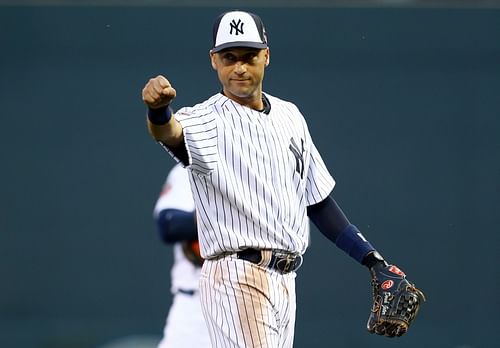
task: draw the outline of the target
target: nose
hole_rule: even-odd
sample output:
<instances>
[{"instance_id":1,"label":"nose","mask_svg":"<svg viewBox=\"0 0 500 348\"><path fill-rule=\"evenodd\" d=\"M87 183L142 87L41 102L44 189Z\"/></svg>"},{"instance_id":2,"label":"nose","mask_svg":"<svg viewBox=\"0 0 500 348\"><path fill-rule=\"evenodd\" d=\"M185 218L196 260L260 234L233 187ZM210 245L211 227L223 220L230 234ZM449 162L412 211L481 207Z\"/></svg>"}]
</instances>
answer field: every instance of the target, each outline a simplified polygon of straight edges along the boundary
<instances>
[{"instance_id":1,"label":"nose","mask_svg":"<svg viewBox=\"0 0 500 348\"><path fill-rule=\"evenodd\" d=\"M235 70L234 68L235 73L240 75L245 73L246 71L246 64L240 61L238 61L235 66Z\"/></svg>"}]
</instances>

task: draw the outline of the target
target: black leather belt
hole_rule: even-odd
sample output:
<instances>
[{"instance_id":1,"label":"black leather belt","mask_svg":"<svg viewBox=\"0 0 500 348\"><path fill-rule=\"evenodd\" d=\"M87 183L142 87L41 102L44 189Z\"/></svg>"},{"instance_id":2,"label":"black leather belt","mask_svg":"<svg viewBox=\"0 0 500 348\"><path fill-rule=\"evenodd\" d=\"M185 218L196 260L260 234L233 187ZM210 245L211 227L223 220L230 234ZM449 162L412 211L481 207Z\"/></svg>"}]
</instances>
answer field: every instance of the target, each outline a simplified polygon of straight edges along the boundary
<instances>
[{"instance_id":1,"label":"black leather belt","mask_svg":"<svg viewBox=\"0 0 500 348\"><path fill-rule=\"evenodd\" d=\"M303 259L301 255L288 253L279 251L271 251L271 256L268 263L261 265L275 270L283 274L289 273L298 270L302 264ZM250 249L245 249L236 253L237 257L244 260L251 262L255 264L261 264L264 257L263 254L265 251L249 248Z\"/></svg>"}]
</instances>

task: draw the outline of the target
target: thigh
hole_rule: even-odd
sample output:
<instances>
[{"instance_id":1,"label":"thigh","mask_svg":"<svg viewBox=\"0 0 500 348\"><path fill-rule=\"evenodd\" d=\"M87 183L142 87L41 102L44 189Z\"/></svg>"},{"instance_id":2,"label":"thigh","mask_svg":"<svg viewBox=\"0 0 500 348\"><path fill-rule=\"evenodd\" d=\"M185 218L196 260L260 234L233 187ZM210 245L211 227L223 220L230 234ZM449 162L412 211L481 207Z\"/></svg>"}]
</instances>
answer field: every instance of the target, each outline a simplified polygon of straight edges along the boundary
<instances>
[{"instance_id":1,"label":"thigh","mask_svg":"<svg viewBox=\"0 0 500 348\"><path fill-rule=\"evenodd\" d=\"M280 334L280 341L278 346L281 348L292 348L293 346L296 314L296 303L295 280L295 273L291 273L293 274L289 274L282 279L283 286L286 290L282 296L287 299L286 302L287 306L283 305L281 312L282 322Z\"/></svg>"},{"instance_id":2,"label":"thigh","mask_svg":"<svg viewBox=\"0 0 500 348\"><path fill-rule=\"evenodd\" d=\"M211 348L210 340L207 328L202 314L199 293L192 296L184 294L176 294L174 298L167 317L164 331L164 335L157 348Z\"/></svg>"},{"instance_id":3,"label":"thigh","mask_svg":"<svg viewBox=\"0 0 500 348\"><path fill-rule=\"evenodd\" d=\"M295 316L295 302L294 275L284 276L268 269L256 265L247 261L227 257L214 261L206 261L203 266L200 284L202 307L214 347L236 348L281 347L284 343L282 338L286 327L294 326ZM288 283L293 283L293 297L289 296Z\"/></svg>"}]
</instances>

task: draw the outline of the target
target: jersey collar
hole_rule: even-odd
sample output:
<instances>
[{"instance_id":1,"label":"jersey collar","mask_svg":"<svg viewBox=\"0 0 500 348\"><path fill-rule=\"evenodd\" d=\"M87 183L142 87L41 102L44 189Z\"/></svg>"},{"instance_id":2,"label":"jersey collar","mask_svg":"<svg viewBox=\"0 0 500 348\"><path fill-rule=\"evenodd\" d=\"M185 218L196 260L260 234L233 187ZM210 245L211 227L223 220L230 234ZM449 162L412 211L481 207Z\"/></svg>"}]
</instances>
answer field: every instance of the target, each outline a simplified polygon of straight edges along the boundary
<instances>
[{"instance_id":1,"label":"jersey collar","mask_svg":"<svg viewBox=\"0 0 500 348\"><path fill-rule=\"evenodd\" d=\"M269 100L265 94L263 92L262 94L262 99L264 106L265 107L261 110L256 110L256 111L269 115L269 114L271 110L271 104ZM224 93L223 91L219 92L223 95L227 98L228 98Z\"/></svg>"}]
</instances>

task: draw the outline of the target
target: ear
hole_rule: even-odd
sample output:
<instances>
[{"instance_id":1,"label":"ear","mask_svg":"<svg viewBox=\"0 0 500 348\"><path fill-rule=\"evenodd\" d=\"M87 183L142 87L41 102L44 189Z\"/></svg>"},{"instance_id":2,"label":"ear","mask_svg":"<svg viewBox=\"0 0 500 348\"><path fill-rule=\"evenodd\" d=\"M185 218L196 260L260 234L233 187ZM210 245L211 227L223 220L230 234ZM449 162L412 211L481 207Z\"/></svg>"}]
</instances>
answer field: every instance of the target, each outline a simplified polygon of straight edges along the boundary
<instances>
[{"instance_id":1,"label":"ear","mask_svg":"<svg viewBox=\"0 0 500 348\"><path fill-rule=\"evenodd\" d=\"M210 50L209 53L210 58L212 67L215 70L217 70L217 67L215 59L216 59L216 53L212 52L212 50Z\"/></svg>"},{"instance_id":2,"label":"ear","mask_svg":"<svg viewBox=\"0 0 500 348\"><path fill-rule=\"evenodd\" d=\"M266 68L270 63L270 52L269 48L266 48L265 55L266 60L265 64Z\"/></svg>"}]
</instances>

